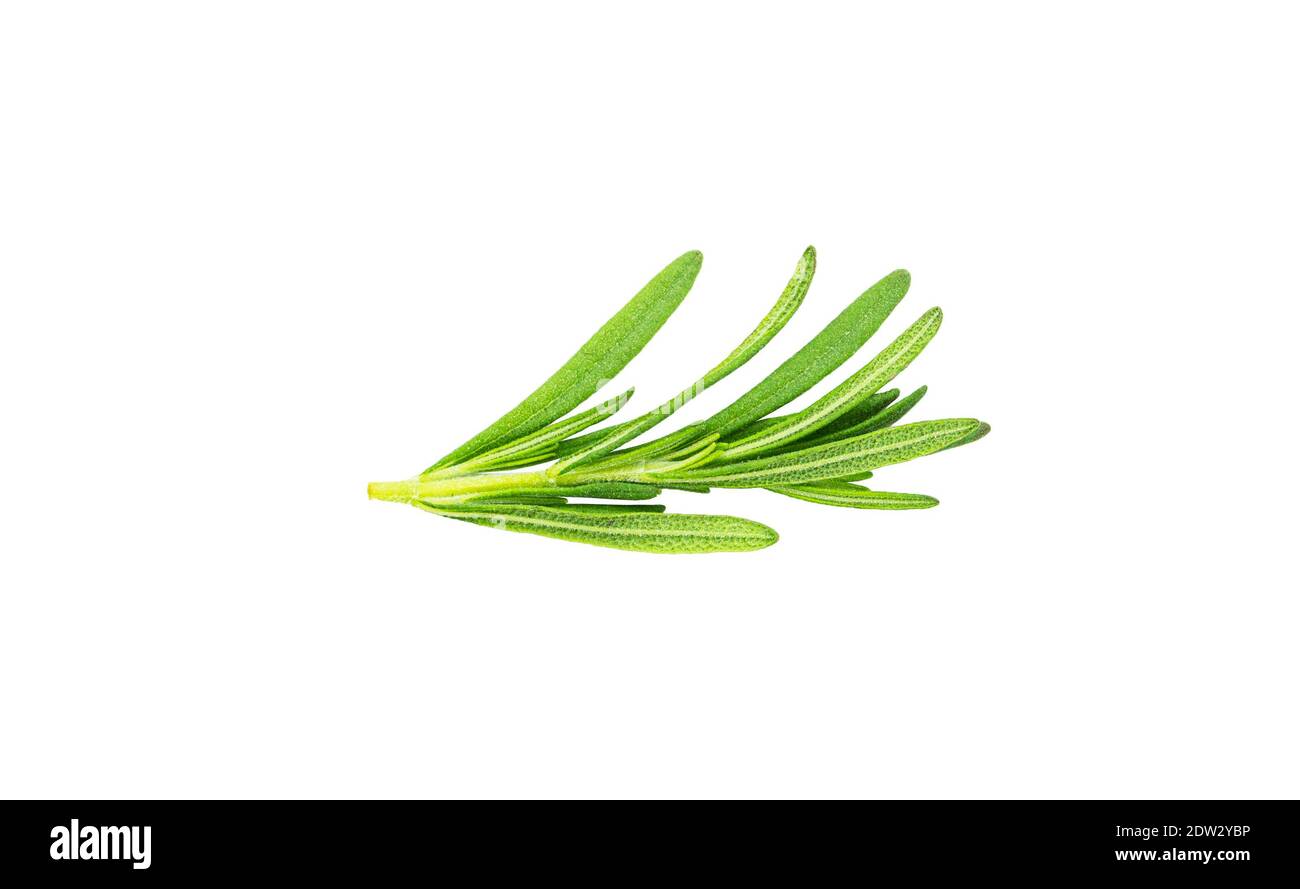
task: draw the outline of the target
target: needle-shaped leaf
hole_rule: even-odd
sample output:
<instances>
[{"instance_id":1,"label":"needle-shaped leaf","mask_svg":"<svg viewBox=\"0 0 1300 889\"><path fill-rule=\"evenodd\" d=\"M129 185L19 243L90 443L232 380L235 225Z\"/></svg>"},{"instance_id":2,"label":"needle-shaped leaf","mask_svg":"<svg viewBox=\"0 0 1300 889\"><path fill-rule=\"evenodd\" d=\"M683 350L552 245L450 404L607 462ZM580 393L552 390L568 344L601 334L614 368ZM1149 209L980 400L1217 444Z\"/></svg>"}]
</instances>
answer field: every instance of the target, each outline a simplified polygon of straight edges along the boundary
<instances>
[{"instance_id":1,"label":"needle-shaped leaf","mask_svg":"<svg viewBox=\"0 0 1300 889\"><path fill-rule=\"evenodd\" d=\"M568 497L625 500L641 500L652 499L660 494L660 489L652 485L626 482L600 482L580 485L555 487L553 490Z\"/></svg>"},{"instance_id":2,"label":"needle-shaped leaf","mask_svg":"<svg viewBox=\"0 0 1300 889\"><path fill-rule=\"evenodd\" d=\"M499 503L520 505L555 506L564 505L568 502L565 497L556 495L532 494L525 491L513 494L483 495L478 496L466 495L456 498L447 498L428 501L429 505L436 505L448 507L465 506L479 506Z\"/></svg>"},{"instance_id":3,"label":"needle-shaped leaf","mask_svg":"<svg viewBox=\"0 0 1300 889\"><path fill-rule=\"evenodd\" d=\"M722 448L726 459L733 460L774 450L789 442L805 437L838 418L853 407L862 403L909 365L920 353L937 332L942 321L942 311L936 307L929 310L861 369L806 409L790 416L782 422L760 430L741 440L725 444Z\"/></svg>"},{"instance_id":4,"label":"needle-shaped leaf","mask_svg":"<svg viewBox=\"0 0 1300 889\"><path fill-rule=\"evenodd\" d=\"M817 335L761 382L734 402L700 424L699 434L717 433L724 436L767 415L798 397L851 357L879 327L906 293L910 283L910 274L899 269L882 279L857 298Z\"/></svg>"},{"instance_id":5,"label":"needle-shaped leaf","mask_svg":"<svg viewBox=\"0 0 1300 889\"><path fill-rule=\"evenodd\" d=\"M665 513L666 506L662 504L603 504L582 503L565 505L566 511L596 515L643 514L660 513Z\"/></svg>"},{"instance_id":6,"label":"needle-shaped leaf","mask_svg":"<svg viewBox=\"0 0 1300 889\"><path fill-rule=\"evenodd\" d=\"M501 529L620 549L656 553L695 553L752 551L776 543L777 533L763 524L741 518L728 516L616 511L595 511L571 507L535 507L503 505L484 509L442 509L417 503L418 507L459 520Z\"/></svg>"},{"instance_id":7,"label":"needle-shaped leaf","mask_svg":"<svg viewBox=\"0 0 1300 889\"><path fill-rule=\"evenodd\" d=\"M555 475L597 459L632 441L666 419L698 395L748 362L783 328L804 300L815 271L816 261L815 249L810 246L805 250L783 292L767 314L747 337L725 358L704 374L699 380L656 408L633 421L594 440L585 447L557 462L550 472Z\"/></svg>"},{"instance_id":8,"label":"needle-shaped leaf","mask_svg":"<svg viewBox=\"0 0 1300 889\"><path fill-rule=\"evenodd\" d=\"M567 498L558 494L544 492L540 489L514 489L507 491L454 494L445 496L420 498L426 506L436 506L440 508L452 508L469 507L500 503L554 506L567 504Z\"/></svg>"},{"instance_id":9,"label":"needle-shaped leaf","mask_svg":"<svg viewBox=\"0 0 1300 889\"><path fill-rule=\"evenodd\" d=\"M815 437L819 444L824 439L841 438L871 430L865 429L851 433L846 430L863 425L865 421L878 416L899 396L900 390L895 388L875 394L849 409L846 413L817 430ZM627 452L648 458L665 453L696 438L703 424L697 423L683 428L671 436L666 436L655 443L657 447L652 451L639 449ZM735 433L737 441L789 420L794 414L766 417L749 424ZM561 455L565 453L564 448L572 442L580 441L590 436L579 436L561 443ZM795 439L793 443L801 446L805 439Z\"/></svg>"},{"instance_id":10,"label":"needle-shaped leaf","mask_svg":"<svg viewBox=\"0 0 1300 889\"><path fill-rule=\"evenodd\" d=\"M892 389L887 391L873 395L851 408L844 414L817 430L819 437L850 427L877 414L895 400L899 394L899 389ZM795 414L784 414L763 418L735 432L733 437L739 441L789 420Z\"/></svg>"},{"instance_id":11,"label":"needle-shaped leaf","mask_svg":"<svg viewBox=\"0 0 1300 889\"><path fill-rule=\"evenodd\" d=\"M725 358L704 374L699 381L660 407L660 411L669 413L737 370L757 354L781 331L801 305L808 291L816 269L816 250L810 245L802 255L784 290L767 314L742 342Z\"/></svg>"},{"instance_id":12,"label":"needle-shaped leaf","mask_svg":"<svg viewBox=\"0 0 1300 889\"><path fill-rule=\"evenodd\" d=\"M678 451L683 447L690 446L701 440L700 428L702 424L692 424L654 440L611 455L604 460L616 460L621 463L641 461L645 461Z\"/></svg>"},{"instance_id":13,"label":"needle-shaped leaf","mask_svg":"<svg viewBox=\"0 0 1300 889\"><path fill-rule=\"evenodd\" d=\"M591 432L574 436L529 450L511 461L494 462L493 469L515 468L534 465L569 456L587 448L595 442L628 428L637 421L629 421L613 425ZM560 420L534 434L541 436L567 422L566 420ZM457 472L461 471L458 467L442 471Z\"/></svg>"},{"instance_id":14,"label":"needle-shaped leaf","mask_svg":"<svg viewBox=\"0 0 1300 889\"><path fill-rule=\"evenodd\" d=\"M980 423L979 427L966 436L950 445L944 449L950 449L963 446L979 440L986 436L991 430L991 425L987 423Z\"/></svg>"},{"instance_id":15,"label":"needle-shaped leaf","mask_svg":"<svg viewBox=\"0 0 1300 889\"><path fill-rule=\"evenodd\" d=\"M730 463L698 465L692 470L671 470L648 475L651 481L700 483L715 487L766 487L831 480L932 454L965 437L979 428L979 421L972 419L949 419L921 422L880 430L865 435L774 456Z\"/></svg>"},{"instance_id":16,"label":"needle-shaped leaf","mask_svg":"<svg viewBox=\"0 0 1300 889\"><path fill-rule=\"evenodd\" d=\"M604 437L631 427L637 421L631 420L594 431L572 437L559 442L555 452L561 457L572 455L586 448L598 440Z\"/></svg>"},{"instance_id":17,"label":"needle-shaped leaf","mask_svg":"<svg viewBox=\"0 0 1300 889\"><path fill-rule=\"evenodd\" d=\"M773 486L768 489L793 498L824 505L865 509L921 509L936 506L939 500L925 495L874 491L857 485L843 482L828 481L801 485Z\"/></svg>"},{"instance_id":18,"label":"needle-shaped leaf","mask_svg":"<svg viewBox=\"0 0 1300 889\"><path fill-rule=\"evenodd\" d=\"M874 413L847 427L836 430L831 426L825 427L819 431L817 435L799 441L789 449L809 447L860 435L893 425L905 416L926 395L927 387L921 386L902 400Z\"/></svg>"},{"instance_id":19,"label":"needle-shaped leaf","mask_svg":"<svg viewBox=\"0 0 1300 889\"><path fill-rule=\"evenodd\" d=\"M434 499L424 498L427 502L439 505L473 505L485 502L516 502L523 501L556 505L565 503L567 498L575 497L580 498L621 500L650 500L662 493L660 487L634 482L594 482L589 484L569 485L556 485L532 487L523 486L512 488L508 492L490 491L479 493L469 493Z\"/></svg>"},{"instance_id":20,"label":"needle-shaped leaf","mask_svg":"<svg viewBox=\"0 0 1300 889\"><path fill-rule=\"evenodd\" d=\"M867 480L873 477L872 471L860 471L862 472L853 473L843 476L838 476L832 481L845 482L854 482Z\"/></svg>"},{"instance_id":21,"label":"needle-shaped leaf","mask_svg":"<svg viewBox=\"0 0 1300 889\"><path fill-rule=\"evenodd\" d=\"M629 401L635 390L630 388L620 395L586 411L556 422L525 436L471 458L458 465L455 471L462 473L528 465L533 459L545 454L558 442L615 414ZM431 467L422 474L426 478L438 472L437 467Z\"/></svg>"},{"instance_id":22,"label":"needle-shaped leaf","mask_svg":"<svg viewBox=\"0 0 1300 889\"><path fill-rule=\"evenodd\" d=\"M878 414L892 404L900 396L900 389L895 388L874 394L853 406L843 414L817 430L818 436L840 433Z\"/></svg>"},{"instance_id":23,"label":"needle-shaped leaf","mask_svg":"<svg viewBox=\"0 0 1300 889\"><path fill-rule=\"evenodd\" d=\"M922 385L904 398L873 415L864 419L860 423L842 430L836 434L847 437L863 434L895 424L914 408L926 394L928 390L928 386Z\"/></svg>"},{"instance_id":24,"label":"needle-shaped leaf","mask_svg":"<svg viewBox=\"0 0 1300 889\"><path fill-rule=\"evenodd\" d=\"M708 486L699 484L683 483L664 484L663 488L668 489L700 494L707 494L710 490Z\"/></svg>"},{"instance_id":25,"label":"needle-shaped leaf","mask_svg":"<svg viewBox=\"0 0 1300 889\"><path fill-rule=\"evenodd\" d=\"M658 274L544 383L518 405L484 430L438 461L432 469L455 465L487 450L532 433L563 416L591 395L603 384L614 377L650 340L689 292L702 263L702 254L693 250L681 256Z\"/></svg>"}]
</instances>

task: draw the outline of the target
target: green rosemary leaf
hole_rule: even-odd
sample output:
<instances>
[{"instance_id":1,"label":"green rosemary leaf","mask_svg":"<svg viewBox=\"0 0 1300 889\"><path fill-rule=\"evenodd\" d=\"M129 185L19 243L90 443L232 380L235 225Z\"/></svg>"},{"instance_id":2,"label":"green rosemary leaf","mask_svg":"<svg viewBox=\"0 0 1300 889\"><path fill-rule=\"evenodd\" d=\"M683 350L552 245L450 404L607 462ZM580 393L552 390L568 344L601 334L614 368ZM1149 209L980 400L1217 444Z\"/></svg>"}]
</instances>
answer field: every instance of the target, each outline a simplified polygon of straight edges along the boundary
<instances>
[{"instance_id":1,"label":"green rosemary leaf","mask_svg":"<svg viewBox=\"0 0 1300 889\"><path fill-rule=\"evenodd\" d=\"M666 454L675 452L700 440L702 424L697 423L685 427L654 440L614 454L609 459L616 459L621 463L650 460Z\"/></svg>"},{"instance_id":2,"label":"green rosemary leaf","mask_svg":"<svg viewBox=\"0 0 1300 889\"><path fill-rule=\"evenodd\" d=\"M593 468L580 468L569 476L561 476L556 480L561 485L566 484L566 479L575 484L598 480L592 476L621 481L643 481L663 487L671 486L660 483L658 473L662 473L665 478L672 476L674 482L684 481L689 484L694 484L696 480L679 478L680 474L709 462L718 448L717 435L713 434L668 459L655 461L651 470L644 460L625 460L621 462L604 462Z\"/></svg>"},{"instance_id":3,"label":"green rosemary leaf","mask_svg":"<svg viewBox=\"0 0 1300 889\"><path fill-rule=\"evenodd\" d=\"M616 430L595 439L586 446L563 458L549 472L556 475L597 459L632 441L666 419L698 395L748 362L783 328L804 300L815 271L816 261L815 249L809 246L804 252L784 290L772 308L748 336L725 358L702 376L699 380L656 408Z\"/></svg>"},{"instance_id":4,"label":"green rosemary leaf","mask_svg":"<svg viewBox=\"0 0 1300 889\"><path fill-rule=\"evenodd\" d=\"M639 513L637 514L665 513L666 506L662 504L607 504L581 503L579 504L567 504L564 509L569 512L582 512L595 515L607 515Z\"/></svg>"},{"instance_id":5,"label":"green rosemary leaf","mask_svg":"<svg viewBox=\"0 0 1300 889\"><path fill-rule=\"evenodd\" d=\"M531 451L513 459L494 461L488 469L492 471L501 471L531 466L551 460L554 456L554 450ZM421 478L437 478L447 476L457 477L461 474L455 467L426 472Z\"/></svg>"},{"instance_id":6,"label":"green rosemary leaf","mask_svg":"<svg viewBox=\"0 0 1300 889\"><path fill-rule=\"evenodd\" d=\"M588 461L617 449L620 444L640 435L647 429L660 421L652 411L636 419L609 429L599 430L591 436L582 436L587 440L577 447L572 441L561 443L561 447L557 449L558 462L547 471L553 475L557 475L569 468Z\"/></svg>"},{"instance_id":7,"label":"green rosemary leaf","mask_svg":"<svg viewBox=\"0 0 1300 889\"><path fill-rule=\"evenodd\" d=\"M464 493L441 497L415 497L429 504L450 506L475 505L485 502L531 502L558 505L566 503L568 498L582 498L624 500L650 500L662 493L660 487L643 483L618 481L614 482L594 482L590 484L530 486L522 484L504 491L492 490L479 493Z\"/></svg>"},{"instance_id":8,"label":"green rosemary leaf","mask_svg":"<svg viewBox=\"0 0 1300 889\"><path fill-rule=\"evenodd\" d=\"M831 481L844 482L851 482L864 481L872 478L874 474L870 471L863 471L861 472L853 473L843 476L837 476Z\"/></svg>"},{"instance_id":9,"label":"green rosemary leaf","mask_svg":"<svg viewBox=\"0 0 1300 889\"><path fill-rule=\"evenodd\" d=\"M655 483L685 482L706 484L715 487L766 487L840 479L851 474L902 462L934 453L963 438L979 427L979 421L972 419L949 419L922 422L879 430L865 435L774 456L736 462L697 466L694 470L673 469L648 475L648 480Z\"/></svg>"},{"instance_id":10,"label":"green rosemary leaf","mask_svg":"<svg viewBox=\"0 0 1300 889\"><path fill-rule=\"evenodd\" d=\"M774 453L785 453L793 450L816 446L851 437L855 437L893 425L910 411L926 393L928 387L922 386L902 400L864 417L853 425L832 431L832 426L824 427L814 436L798 440L793 444L780 449Z\"/></svg>"},{"instance_id":11,"label":"green rosemary leaf","mask_svg":"<svg viewBox=\"0 0 1300 889\"><path fill-rule=\"evenodd\" d=\"M561 457L568 456L582 450L596 441L612 433L626 429L637 421L631 420L608 427L572 437L559 442L556 449L556 454Z\"/></svg>"},{"instance_id":12,"label":"green rosemary leaf","mask_svg":"<svg viewBox=\"0 0 1300 889\"><path fill-rule=\"evenodd\" d=\"M853 406L842 415L817 430L817 437L832 435L839 437L848 437L843 433L859 424L877 415L891 405L900 396L900 390L896 388L874 394Z\"/></svg>"},{"instance_id":13,"label":"green rosemary leaf","mask_svg":"<svg viewBox=\"0 0 1300 889\"><path fill-rule=\"evenodd\" d=\"M404 502L422 502L426 505L442 508L452 508L473 507L489 504L503 503L548 506L566 505L568 501L564 496L554 493L554 489L520 489L503 490L454 494L439 496L414 497Z\"/></svg>"},{"instance_id":14,"label":"green rosemary leaf","mask_svg":"<svg viewBox=\"0 0 1300 889\"><path fill-rule=\"evenodd\" d=\"M535 432L488 451L459 464L456 471L461 472L481 471L527 465L540 459L547 459L543 455L553 452L556 443L617 413L631 398L636 389L630 388L620 395L586 411L549 425ZM436 473L438 467L430 467L421 476L428 477Z\"/></svg>"},{"instance_id":15,"label":"green rosemary leaf","mask_svg":"<svg viewBox=\"0 0 1300 889\"><path fill-rule=\"evenodd\" d=\"M440 514L454 512L458 514L466 513L491 512L507 508L530 509L563 508L568 512L606 515L632 513L662 513L667 508L661 504L628 504L624 503L604 504L583 503L577 504L568 503L563 497L519 496L500 495L469 498L455 502L440 500L416 500L411 503L422 509Z\"/></svg>"},{"instance_id":16,"label":"green rosemary leaf","mask_svg":"<svg viewBox=\"0 0 1300 889\"><path fill-rule=\"evenodd\" d=\"M560 418L590 396L605 382L613 378L650 340L689 292L702 263L702 254L693 250L681 256L658 274L612 318L591 337L568 361L534 392L495 422L434 464L434 469L455 465L488 450L529 434Z\"/></svg>"},{"instance_id":17,"label":"green rosemary leaf","mask_svg":"<svg viewBox=\"0 0 1300 889\"><path fill-rule=\"evenodd\" d=\"M972 443L981 439L987 435L991 430L990 424L986 423L980 423L979 427L973 431L968 435L948 446L944 450L960 447Z\"/></svg>"},{"instance_id":18,"label":"green rosemary leaf","mask_svg":"<svg viewBox=\"0 0 1300 889\"><path fill-rule=\"evenodd\" d=\"M493 464L494 469L515 468L537 464L566 457L586 448L596 442L630 427L635 421L628 421L581 435L577 435L530 450L508 463L502 462ZM541 435L567 421L561 420L535 434ZM458 467L450 471L459 471Z\"/></svg>"},{"instance_id":19,"label":"green rosemary leaf","mask_svg":"<svg viewBox=\"0 0 1300 889\"><path fill-rule=\"evenodd\" d=\"M894 425L916 406L928 391L928 386L922 385L903 399L872 416L865 418L862 422L843 430L837 434L843 437L855 436Z\"/></svg>"},{"instance_id":20,"label":"green rosemary leaf","mask_svg":"<svg viewBox=\"0 0 1300 889\"><path fill-rule=\"evenodd\" d=\"M779 536L772 529L756 522L732 516L652 513L596 513L571 507L529 507L504 505L487 509L442 509L417 503L428 511L467 522L519 532L619 549L657 553L698 553L757 550L775 543Z\"/></svg>"},{"instance_id":21,"label":"green rosemary leaf","mask_svg":"<svg viewBox=\"0 0 1300 889\"><path fill-rule=\"evenodd\" d=\"M810 434L838 418L851 408L862 403L909 365L920 353L937 332L942 321L942 311L936 307L926 312L902 334L857 372L806 409L791 415L784 421L757 432L746 438L722 445L725 460L733 460L774 450L787 443Z\"/></svg>"},{"instance_id":22,"label":"green rosemary leaf","mask_svg":"<svg viewBox=\"0 0 1300 889\"><path fill-rule=\"evenodd\" d=\"M663 459L667 461L683 460L692 455L696 454L708 446L718 441L720 437L715 433L691 441L683 447L670 451L663 455Z\"/></svg>"},{"instance_id":23,"label":"green rosemary leaf","mask_svg":"<svg viewBox=\"0 0 1300 889\"><path fill-rule=\"evenodd\" d=\"M652 499L660 494L661 488L646 484L626 482L602 482L571 486L558 487L554 490L568 497L626 500L641 500Z\"/></svg>"},{"instance_id":24,"label":"green rosemary leaf","mask_svg":"<svg viewBox=\"0 0 1300 889\"><path fill-rule=\"evenodd\" d=\"M805 250L781 295L767 314L742 342L724 359L707 372L699 381L659 408L661 412L666 409L669 414L704 390L720 381L745 364L763 349L784 327L803 302L815 273L816 263L816 250L810 245Z\"/></svg>"},{"instance_id":25,"label":"green rosemary leaf","mask_svg":"<svg viewBox=\"0 0 1300 889\"><path fill-rule=\"evenodd\" d=\"M841 429L846 429L877 414L895 400L899 394L898 388L870 396L859 404L855 405L839 417L817 430L818 438L828 435ZM748 425L734 433L734 439L740 441L787 421L796 414L783 414L764 418Z\"/></svg>"},{"instance_id":26,"label":"green rosemary leaf","mask_svg":"<svg viewBox=\"0 0 1300 889\"><path fill-rule=\"evenodd\" d=\"M426 503L453 508L462 506L471 507L480 507L484 504L506 504L548 506L555 506L566 505L568 501L564 496L554 495L534 494L523 490L517 493L490 495L465 495L459 498L444 500L425 501Z\"/></svg>"},{"instance_id":27,"label":"green rosemary leaf","mask_svg":"<svg viewBox=\"0 0 1300 889\"><path fill-rule=\"evenodd\" d=\"M793 498L824 505L865 509L922 509L938 505L938 499L924 495L873 491L858 485L841 482L819 482L805 485L773 486L768 489Z\"/></svg>"},{"instance_id":28,"label":"green rosemary leaf","mask_svg":"<svg viewBox=\"0 0 1300 889\"><path fill-rule=\"evenodd\" d=\"M833 320L815 337L761 382L730 405L700 424L699 434L719 433L724 436L765 416L801 395L853 355L879 327L906 293L910 283L910 276L906 271L898 270L885 277L862 294Z\"/></svg>"}]
</instances>

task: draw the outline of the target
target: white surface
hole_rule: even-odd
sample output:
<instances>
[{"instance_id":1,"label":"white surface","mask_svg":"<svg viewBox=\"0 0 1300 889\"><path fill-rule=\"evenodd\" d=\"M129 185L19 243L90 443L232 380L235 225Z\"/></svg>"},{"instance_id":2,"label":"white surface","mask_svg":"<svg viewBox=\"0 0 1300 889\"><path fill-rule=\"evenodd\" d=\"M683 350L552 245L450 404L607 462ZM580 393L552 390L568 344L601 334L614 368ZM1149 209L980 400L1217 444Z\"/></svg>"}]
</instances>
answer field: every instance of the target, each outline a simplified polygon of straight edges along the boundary
<instances>
[{"instance_id":1,"label":"white surface","mask_svg":"<svg viewBox=\"0 0 1300 889\"><path fill-rule=\"evenodd\" d=\"M1284 4L909 5L611 5L187 4L8 4L0 18L3 449L0 791L6 796L475 796L1294 797L1299 794L1294 493L1297 199L1296 20ZM763 316L807 242L818 246L821 266L804 309L763 355L695 406L696 419L752 385L879 276L904 265L914 289L873 344L879 346L931 304L946 309L945 329L901 383L932 386L918 417L979 416L995 428L979 445L878 473L879 487L938 495L938 510L899 514L833 510L754 491L671 496L671 508L751 516L782 532L778 546L745 556L652 557L496 532L365 499L366 482L409 476L515 404L666 262L688 248L706 252L696 291L624 376L646 408L694 379Z\"/></svg>"}]
</instances>

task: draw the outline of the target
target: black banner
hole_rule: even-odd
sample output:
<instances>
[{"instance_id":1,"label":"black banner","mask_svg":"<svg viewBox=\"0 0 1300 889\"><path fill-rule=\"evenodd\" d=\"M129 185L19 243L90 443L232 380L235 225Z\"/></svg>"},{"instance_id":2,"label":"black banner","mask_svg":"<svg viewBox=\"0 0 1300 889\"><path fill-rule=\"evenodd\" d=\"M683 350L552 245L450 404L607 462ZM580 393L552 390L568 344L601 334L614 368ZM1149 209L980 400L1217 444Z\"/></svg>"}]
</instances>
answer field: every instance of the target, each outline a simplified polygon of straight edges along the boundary
<instances>
[{"instance_id":1,"label":"black banner","mask_svg":"<svg viewBox=\"0 0 1300 889\"><path fill-rule=\"evenodd\" d=\"M679 876L684 865L736 875L752 870L806 878L832 874L847 867L869 874L897 870L920 875L1061 875L1237 881L1265 876L1286 879L1296 871L1300 848L1295 802L870 802L859 807L860 815L837 809L821 816L711 817L705 825L679 815L656 822L645 813L629 819L498 814L413 802L5 802L0 848L5 873L33 880L78 880L90 884L147 883L195 877L260 875L369 880L469 865L487 873L526 867L540 876L575 872L619 879L621 874Z\"/></svg>"}]
</instances>

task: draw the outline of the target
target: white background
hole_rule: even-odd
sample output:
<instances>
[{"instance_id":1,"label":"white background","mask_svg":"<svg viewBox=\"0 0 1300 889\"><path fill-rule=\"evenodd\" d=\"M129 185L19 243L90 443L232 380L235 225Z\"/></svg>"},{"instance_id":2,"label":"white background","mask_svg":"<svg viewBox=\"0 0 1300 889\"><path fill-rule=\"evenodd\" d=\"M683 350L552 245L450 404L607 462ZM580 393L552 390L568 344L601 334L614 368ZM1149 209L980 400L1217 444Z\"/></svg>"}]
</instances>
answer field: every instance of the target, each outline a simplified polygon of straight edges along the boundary
<instances>
[{"instance_id":1,"label":"white background","mask_svg":"<svg viewBox=\"0 0 1300 889\"><path fill-rule=\"evenodd\" d=\"M1296 20L1285 4L655 4L7 4L0 18L0 357L3 439L0 791L5 796L1293 797L1299 794L1295 558L1297 210ZM693 294L623 376L645 409L698 377L767 312L807 243L819 247L819 271L803 310L767 350L686 414L699 419L753 384L881 275L906 266L915 283L876 347L933 304L945 308L945 329L899 383L932 387L917 417L979 416L995 428L981 444L877 473L880 488L935 494L941 507L913 514L834 510L751 490L668 497L671 509L740 514L778 528L782 541L761 553L680 558L626 553L473 527L365 498L366 482L410 476L517 402L673 256L696 247L707 257ZM867 359L865 353L800 402L805 403Z\"/></svg>"}]
</instances>

